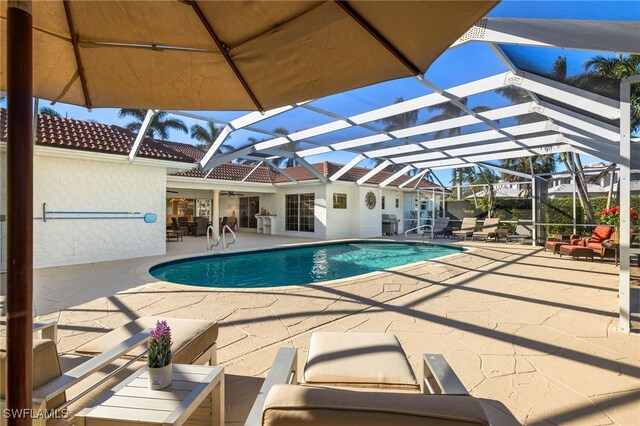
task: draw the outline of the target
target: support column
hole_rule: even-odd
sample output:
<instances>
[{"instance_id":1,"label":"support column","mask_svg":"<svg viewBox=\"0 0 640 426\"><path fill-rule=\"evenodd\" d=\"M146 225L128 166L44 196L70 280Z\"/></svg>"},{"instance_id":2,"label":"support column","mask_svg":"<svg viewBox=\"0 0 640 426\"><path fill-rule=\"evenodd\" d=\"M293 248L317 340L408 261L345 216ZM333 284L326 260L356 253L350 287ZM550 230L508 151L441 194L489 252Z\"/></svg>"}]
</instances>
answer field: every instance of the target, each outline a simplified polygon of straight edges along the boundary
<instances>
[{"instance_id":1,"label":"support column","mask_svg":"<svg viewBox=\"0 0 640 426\"><path fill-rule=\"evenodd\" d=\"M630 91L632 82L640 82L640 75L622 79L620 91L620 163L619 181L620 224L619 228L620 250L619 297L619 330L623 332L630 332L631 327L630 318L631 313L630 284L630 188L631 151L630 132L631 127L630 116Z\"/></svg>"},{"instance_id":2,"label":"support column","mask_svg":"<svg viewBox=\"0 0 640 426\"><path fill-rule=\"evenodd\" d=\"M212 221L212 225L215 232L219 235L220 231L219 227L220 219L220 190L216 189L213 192Z\"/></svg>"},{"instance_id":3,"label":"support column","mask_svg":"<svg viewBox=\"0 0 640 426\"><path fill-rule=\"evenodd\" d=\"M576 215L577 217L576 200L576 177L574 172L572 172L572 204L573 230L573 234L577 234L577 220Z\"/></svg>"},{"instance_id":4,"label":"support column","mask_svg":"<svg viewBox=\"0 0 640 426\"><path fill-rule=\"evenodd\" d=\"M7 54L7 90L8 124L7 164L7 364L6 387L7 391L5 408L15 412L32 408L32 335L33 295L33 141L32 33L31 1L8 1L7 18L7 35L5 47ZM20 418L8 418L8 425L31 425L31 419L26 415Z\"/></svg>"},{"instance_id":5,"label":"support column","mask_svg":"<svg viewBox=\"0 0 640 426\"><path fill-rule=\"evenodd\" d=\"M536 225L537 219L537 196L536 179L534 175L532 175L531 179L531 183L532 189L531 187L532 201L532 246L536 247L537 243L537 223Z\"/></svg>"}]
</instances>

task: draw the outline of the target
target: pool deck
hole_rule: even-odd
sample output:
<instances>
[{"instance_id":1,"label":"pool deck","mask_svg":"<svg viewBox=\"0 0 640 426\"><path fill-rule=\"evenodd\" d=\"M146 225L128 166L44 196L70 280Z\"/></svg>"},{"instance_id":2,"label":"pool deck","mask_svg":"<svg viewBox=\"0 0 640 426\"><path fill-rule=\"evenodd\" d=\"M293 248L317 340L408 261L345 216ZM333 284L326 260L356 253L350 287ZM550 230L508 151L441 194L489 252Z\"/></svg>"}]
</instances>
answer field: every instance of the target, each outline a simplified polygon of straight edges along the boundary
<instances>
[{"instance_id":1,"label":"pool deck","mask_svg":"<svg viewBox=\"0 0 640 426\"><path fill-rule=\"evenodd\" d=\"M227 425L242 424L279 347L298 347L300 364L305 359L311 332L321 330L390 332L398 336L415 370L419 371L421 353L442 353L473 395L485 399L485 407L496 424L513 424L502 412L508 410L523 424L640 425L640 335L616 332L618 269L611 263L576 261L521 244L459 242L472 250L439 260L327 284L236 291L184 286L155 281L147 272L148 266L179 256L203 252L204 240L188 237L182 242L169 242L166 256L39 270L35 271L35 305L39 319L59 320L59 350L67 352L135 318L148 315L211 319L220 321L218 360L226 367ZM303 242L307 239L242 234L234 250ZM632 288L636 299L640 288Z\"/></svg>"}]
</instances>

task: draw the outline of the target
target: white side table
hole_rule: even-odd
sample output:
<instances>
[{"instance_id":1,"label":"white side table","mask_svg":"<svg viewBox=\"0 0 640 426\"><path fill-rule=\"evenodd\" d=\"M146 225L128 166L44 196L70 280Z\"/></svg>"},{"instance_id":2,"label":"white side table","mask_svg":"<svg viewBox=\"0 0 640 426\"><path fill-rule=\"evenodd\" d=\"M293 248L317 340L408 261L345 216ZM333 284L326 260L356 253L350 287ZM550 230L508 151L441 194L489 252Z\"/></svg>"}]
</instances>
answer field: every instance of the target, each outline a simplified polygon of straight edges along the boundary
<instances>
[{"instance_id":1,"label":"white side table","mask_svg":"<svg viewBox=\"0 0 640 426\"><path fill-rule=\"evenodd\" d=\"M140 424L151 425L182 425L188 420L219 426L224 425L224 366L209 366L173 364L173 377L171 385L161 390L149 390L148 385L147 366L143 367L111 390L105 393L89 407L82 410L76 417L76 421L79 426L128 425Z\"/></svg>"}]
</instances>

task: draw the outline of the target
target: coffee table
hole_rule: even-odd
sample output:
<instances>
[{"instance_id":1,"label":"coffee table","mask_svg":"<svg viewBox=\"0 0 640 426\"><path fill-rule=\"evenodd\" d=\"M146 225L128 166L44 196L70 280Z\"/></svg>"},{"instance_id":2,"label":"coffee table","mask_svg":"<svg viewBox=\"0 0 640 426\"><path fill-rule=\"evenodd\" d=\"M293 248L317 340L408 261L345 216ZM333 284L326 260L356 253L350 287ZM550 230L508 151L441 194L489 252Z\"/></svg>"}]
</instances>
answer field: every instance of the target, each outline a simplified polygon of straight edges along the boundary
<instances>
[{"instance_id":1,"label":"coffee table","mask_svg":"<svg viewBox=\"0 0 640 426\"><path fill-rule=\"evenodd\" d=\"M187 421L218 426L224 425L224 366L207 366L180 364L173 364L173 382L166 388L159 390L150 390L148 386L147 365L141 368L121 383L104 394L89 407L81 411L76 417L77 424L86 426L121 425L143 424L148 425L182 425Z\"/></svg>"}]
</instances>

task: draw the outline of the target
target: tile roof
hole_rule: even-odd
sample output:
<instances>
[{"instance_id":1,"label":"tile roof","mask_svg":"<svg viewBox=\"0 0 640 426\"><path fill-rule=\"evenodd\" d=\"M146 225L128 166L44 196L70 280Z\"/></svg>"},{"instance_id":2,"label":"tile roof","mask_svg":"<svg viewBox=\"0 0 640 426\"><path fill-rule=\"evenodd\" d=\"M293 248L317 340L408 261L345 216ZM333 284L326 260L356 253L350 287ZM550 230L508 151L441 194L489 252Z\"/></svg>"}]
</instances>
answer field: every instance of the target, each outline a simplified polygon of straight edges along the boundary
<instances>
[{"instance_id":1,"label":"tile roof","mask_svg":"<svg viewBox=\"0 0 640 426\"><path fill-rule=\"evenodd\" d=\"M215 168L208 177L210 179L224 180L241 181L255 168L255 165L231 163L225 163ZM276 180L279 175L270 168L263 166L259 166L246 180L246 182L263 183L270 183ZM174 173L173 176L204 178L208 172L195 168L190 170Z\"/></svg>"},{"instance_id":2,"label":"tile roof","mask_svg":"<svg viewBox=\"0 0 640 426\"><path fill-rule=\"evenodd\" d=\"M298 181L312 180L317 179L314 175L302 166L296 166L283 169L285 172ZM340 177L339 176L338 181L355 182L371 171L371 169L357 166L352 168ZM314 168L328 178L342 168L342 164L325 161L325 162L313 164ZM381 171L366 182L368 184L380 184L396 172L390 171ZM391 182L388 186L396 187L412 178L405 174ZM440 187L433 183L421 180L418 187L422 189ZM288 182L288 179L281 174L275 179L275 183ZM409 188L413 188L413 184L409 184Z\"/></svg>"},{"instance_id":3,"label":"tile roof","mask_svg":"<svg viewBox=\"0 0 640 426\"><path fill-rule=\"evenodd\" d=\"M113 154L128 155L133 145L136 134L119 126L39 114L36 140L37 145ZM205 156L205 151L193 145L169 141L159 141L147 138L142 143L138 155L140 157L192 163L200 161ZM248 164L227 163L218 167L209 175L209 179L241 181L256 167ZM266 166L259 166L246 180L247 182L266 183L280 183L289 182L287 177ZM316 180L315 176L302 166L283 168L288 175L300 182ZM371 169L355 166L345 173L337 180L347 182L355 182L368 173ZM324 161L313 165L322 175L328 178L342 168L342 164ZM7 110L0 107L0 140L7 140ZM207 172L195 167L191 170L175 173L174 176L204 178ZM395 172L389 171L381 171L365 183L372 184L380 184ZM395 188L409 179L409 175L403 175L388 185ZM439 186L421 179L418 188L425 189ZM414 184L408 186L413 189Z\"/></svg>"},{"instance_id":4,"label":"tile roof","mask_svg":"<svg viewBox=\"0 0 640 426\"><path fill-rule=\"evenodd\" d=\"M136 136L133 132L115 125L110 125L89 121L85 121L38 114L38 127L36 133L36 145L120 155L128 155L133 145ZM138 157L193 163L194 158L148 137L143 142L138 153ZM0 140L7 140L7 110L0 107Z\"/></svg>"},{"instance_id":5,"label":"tile roof","mask_svg":"<svg viewBox=\"0 0 640 426\"><path fill-rule=\"evenodd\" d=\"M206 151L196 146L184 143L175 142L171 141L156 141L164 146L173 150L181 153L191 158L196 162L199 162L203 158L206 153Z\"/></svg>"}]
</instances>

